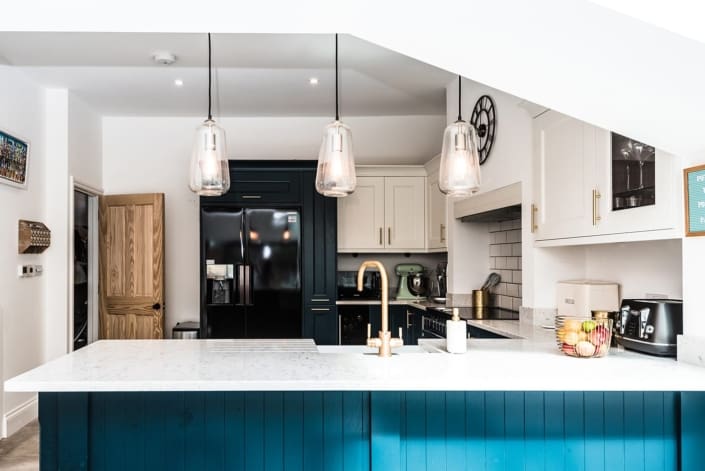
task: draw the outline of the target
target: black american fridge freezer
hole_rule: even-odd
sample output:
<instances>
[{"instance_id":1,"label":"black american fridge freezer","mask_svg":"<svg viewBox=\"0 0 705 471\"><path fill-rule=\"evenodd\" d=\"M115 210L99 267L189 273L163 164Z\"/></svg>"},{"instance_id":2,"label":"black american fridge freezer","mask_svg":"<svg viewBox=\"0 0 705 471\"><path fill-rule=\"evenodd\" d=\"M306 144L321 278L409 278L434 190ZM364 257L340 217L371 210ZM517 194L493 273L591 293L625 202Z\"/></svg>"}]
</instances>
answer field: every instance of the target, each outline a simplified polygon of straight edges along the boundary
<instances>
[{"instance_id":1,"label":"black american fridge freezer","mask_svg":"<svg viewBox=\"0 0 705 471\"><path fill-rule=\"evenodd\" d=\"M299 209L255 209L224 207L201 207L201 335L206 338L302 338L302 317L301 218ZM214 277L209 272L208 265L229 267Z\"/></svg>"}]
</instances>

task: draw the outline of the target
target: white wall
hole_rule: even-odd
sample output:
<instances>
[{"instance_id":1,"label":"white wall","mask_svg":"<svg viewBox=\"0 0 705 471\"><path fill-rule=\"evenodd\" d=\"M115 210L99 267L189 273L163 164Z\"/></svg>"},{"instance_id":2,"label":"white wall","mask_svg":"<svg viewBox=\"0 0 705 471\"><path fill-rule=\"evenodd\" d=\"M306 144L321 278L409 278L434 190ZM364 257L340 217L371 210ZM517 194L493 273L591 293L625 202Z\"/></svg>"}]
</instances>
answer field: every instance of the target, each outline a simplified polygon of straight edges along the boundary
<instances>
[{"instance_id":1,"label":"white wall","mask_svg":"<svg viewBox=\"0 0 705 471\"><path fill-rule=\"evenodd\" d=\"M0 129L30 141L30 157L27 189L23 190L0 184L0 280L0 314L3 327L0 339L0 371L4 380L40 364L44 357L44 337L45 301L44 294L46 277L19 279L16 274L17 264L45 264L46 254L39 255L17 255L17 230L18 218L41 221L45 218L45 199L46 151L44 127L45 99L43 91L19 72L8 67L0 66L0 125ZM2 436L22 426L25 419L22 406L33 400L34 394L3 392L0 396L2 419ZM10 422L6 423L9 414Z\"/></svg>"},{"instance_id":2,"label":"white wall","mask_svg":"<svg viewBox=\"0 0 705 471\"><path fill-rule=\"evenodd\" d=\"M188 188L188 168L194 131L203 119L198 117L164 118L106 117L103 121L103 186L106 194L149 192L165 192L166 247L165 262L166 278L165 325L167 336L176 322L199 319L198 214L198 199ZM217 121L226 129L229 154L236 159L316 159L323 128L331 119L326 117L315 117L261 118L224 118ZM427 142L428 132L438 136L439 145L444 122L443 117L431 116L359 117L345 119L353 131L357 163L379 163L383 160L403 157L420 142ZM437 148L430 145L427 160L438 152Z\"/></svg>"},{"instance_id":3,"label":"white wall","mask_svg":"<svg viewBox=\"0 0 705 471\"><path fill-rule=\"evenodd\" d=\"M65 89L46 89L45 111L46 153L47 157L45 186L46 190L46 213L44 217L45 222L52 231L52 245L46 252L46 270L44 275L46 283L46 317L44 325L45 333L45 359L52 359L68 352L69 270L73 268L69 260L69 244L70 240L69 215L71 197L69 179L69 92Z\"/></svg>"},{"instance_id":4,"label":"white wall","mask_svg":"<svg viewBox=\"0 0 705 471\"><path fill-rule=\"evenodd\" d=\"M705 345L705 263L705 237L685 237L683 241L683 264L682 268L684 309L684 335L699 337L698 341L700 345ZM705 164L705 154L695 154L684 159L684 167L688 167ZM705 353L701 347L698 354L705 359Z\"/></svg>"},{"instance_id":5,"label":"white wall","mask_svg":"<svg viewBox=\"0 0 705 471\"><path fill-rule=\"evenodd\" d=\"M491 96L495 103L497 118L496 139L488 159L481 168L482 176L480 194L485 192L518 182L522 183L523 208L529 208L531 203L531 191L532 169L531 165L532 147L532 119L528 112L519 105L523 100L470 80L463 79L462 96L462 117L466 120L470 119L473 107L479 97L486 94ZM452 255L449 261L449 291L455 294L467 294L481 286L489 272L489 239L487 225L463 222L453 219L452 204L449 209L449 251ZM523 220L522 247L523 251L522 266L525 273L530 273L532 269L532 239L529 228L530 213L524 209L522 216ZM458 114L458 83L457 78L446 87L447 123L455 122ZM533 287L532 278L527 276L524 280L524 301L526 305L531 305Z\"/></svg>"},{"instance_id":6,"label":"white wall","mask_svg":"<svg viewBox=\"0 0 705 471\"><path fill-rule=\"evenodd\" d=\"M64 89L47 90L38 86L16 69L0 65L0 129L30 141L30 157L27 189L23 190L0 184L0 258L2 269L0 273L0 325L0 377L3 381L66 352L68 347L68 274L71 267L68 257L69 233L69 171L75 172L90 185L100 185L102 176L100 157L100 119ZM5 393L0 382L0 410L2 417L0 436L11 434L36 416L36 395L28 393ZM17 222L20 218L45 222L52 232L52 244L43 254L17 255ZM18 264L42 264L45 270L41 277L22 279L16 276ZM69 161L71 151L76 158Z\"/></svg>"},{"instance_id":7,"label":"white wall","mask_svg":"<svg viewBox=\"0 0 705 471\"><path fill-rule=\"evenodd\" d=\"M665 295L673 299L683 299L682 258L682 242L679 238L674 240L654 241L608 244L589 246L585 248L586 278L615 281L621 284L621 297L626 298L639 298L651 294Z\"/></svg>"},{"instance_id":8,"label":"white wall","mask_svg":"<svg viewBox=\"0 0 705 471\"><path fill-rule=\"evenodd\" d=\"M95 112L81 99L70 93L69 95L68 120L69 133L68 137L69 157L69 172L74 178L76 182L98 189L102 188L102 117Z\"/></svg>"}]
</instances>

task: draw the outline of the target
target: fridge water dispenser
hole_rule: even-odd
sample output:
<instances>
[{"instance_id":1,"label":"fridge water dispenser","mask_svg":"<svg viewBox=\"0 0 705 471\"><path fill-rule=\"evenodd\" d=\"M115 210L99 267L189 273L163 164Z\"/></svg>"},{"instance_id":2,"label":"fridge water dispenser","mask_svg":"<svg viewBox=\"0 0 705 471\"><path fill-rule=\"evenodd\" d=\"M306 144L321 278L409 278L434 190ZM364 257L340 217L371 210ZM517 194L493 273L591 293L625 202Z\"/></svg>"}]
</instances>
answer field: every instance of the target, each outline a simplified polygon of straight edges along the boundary
<instances>
[{"instance_id":1,"label":"fridge water dispenser","mask_svg":"<svg viewBox=\"0 0 705 471\"><path fill-rule=\"evenodd\" d=\"M233 287L234 269L234 264L206 264L207 293L208 304L231 304L231 295Z\"/></svg>"}]
</instances>

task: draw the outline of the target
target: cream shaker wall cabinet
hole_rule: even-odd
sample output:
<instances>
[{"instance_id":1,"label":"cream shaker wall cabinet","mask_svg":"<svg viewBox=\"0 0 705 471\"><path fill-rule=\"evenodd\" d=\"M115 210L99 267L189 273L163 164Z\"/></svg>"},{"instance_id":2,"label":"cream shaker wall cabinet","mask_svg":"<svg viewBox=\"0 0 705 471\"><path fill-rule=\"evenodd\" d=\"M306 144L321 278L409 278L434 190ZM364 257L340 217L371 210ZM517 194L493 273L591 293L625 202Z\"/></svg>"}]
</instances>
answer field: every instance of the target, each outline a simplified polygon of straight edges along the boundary
<instances>
[{"instance_id":1,"label":"cream shaker wall cabinet","mask_svg":"<svg viewBox=\"0 0 705 471\"><path fill-rule=\"evenodd\" d=\"M427 238L429 251L438 251L447 250L447 230L448 226L447 219L447 197L440 190L438 183L438 173L437 171L428 175L427 182Z\"/></svg>"},{"instance_id":2,"label":"cream shaker wall cabinet","mask_svg":"<svg viewBox=\"0 0 705 471\"><path fill-rule=\"evenodd\" d=\"M616 207L613 192L613 178L623 172L622 167L614 168L611 133L605 130L553 111L549 111L534 119L534 187L532 208L532 231L538 246L571 245L678 238L680 229L677 196L680 190L674 157L657 149L651 166L653 170L655 199L653 204L636 207ZM635 161L632 170L634 185L639 185L639 164Z\"/></svg>"},{"instance_id":3,"label":"cream shaker wall cabinet","mask_svg":"<svg viewBox=\"0 0 705 471\"><path fill-rule=\"evenodd\" d=\"M338 252L426 252L425 238L426 202L426 176L357 176L357 190L351 195L338 201Z\"/></svg>"}]
</instances>

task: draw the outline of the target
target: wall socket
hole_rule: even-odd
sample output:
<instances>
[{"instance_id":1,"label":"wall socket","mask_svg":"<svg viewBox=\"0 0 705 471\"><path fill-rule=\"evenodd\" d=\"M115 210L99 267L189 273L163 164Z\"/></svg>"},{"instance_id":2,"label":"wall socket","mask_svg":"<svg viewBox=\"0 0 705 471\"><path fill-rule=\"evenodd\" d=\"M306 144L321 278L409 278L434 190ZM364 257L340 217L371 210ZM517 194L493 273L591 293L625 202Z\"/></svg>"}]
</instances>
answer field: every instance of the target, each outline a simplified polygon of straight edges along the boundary
<instances>
[{"instance_id":1,"label":"wall socket","mask_svg":"<svg viewBox=\"0 0 705 471\"><path fill-rule=\"evenodd\" d=\"M23 278L40 276L43 271L43 265L19 265L17 271L18 277Z\"/></svg>"}]
</instances>

